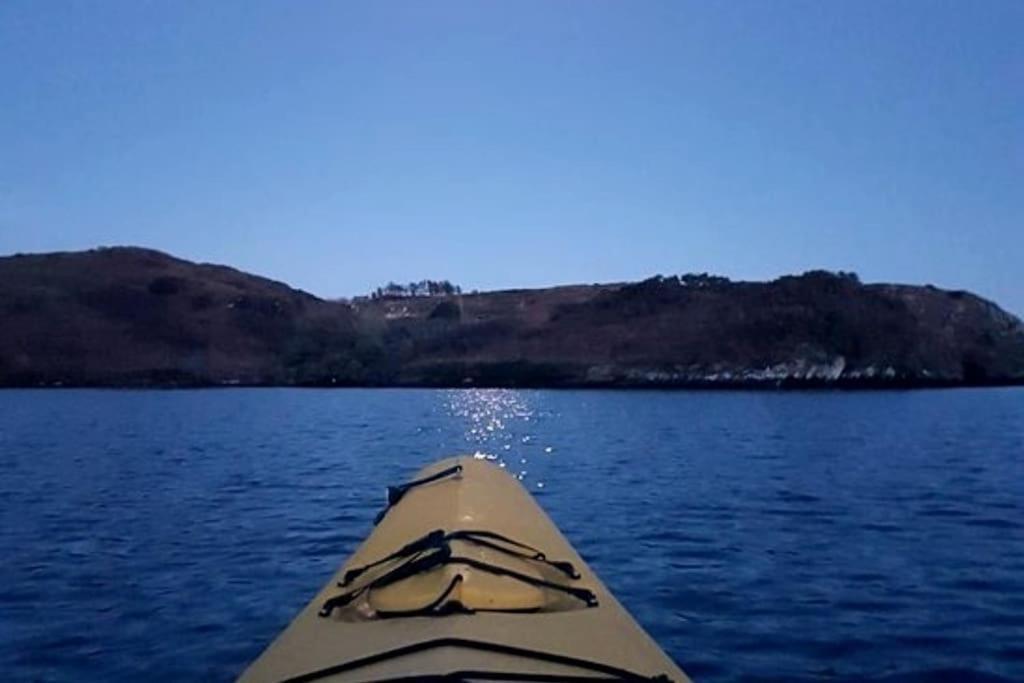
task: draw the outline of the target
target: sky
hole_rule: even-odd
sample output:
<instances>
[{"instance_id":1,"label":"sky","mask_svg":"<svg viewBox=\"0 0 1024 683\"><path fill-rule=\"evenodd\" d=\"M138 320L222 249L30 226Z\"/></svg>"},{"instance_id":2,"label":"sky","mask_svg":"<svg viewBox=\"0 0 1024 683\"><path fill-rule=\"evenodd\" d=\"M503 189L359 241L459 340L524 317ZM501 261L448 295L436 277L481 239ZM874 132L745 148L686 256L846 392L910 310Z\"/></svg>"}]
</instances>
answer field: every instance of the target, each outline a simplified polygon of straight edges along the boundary
<instances>
[{"instance_id":1,"label":"sky","mask_svg":"<svg viewBox=\"0 0 1024 683\"><path fill-rule=\"evenodd\" d=\"M1024 2L916 0L859 1L586 1L346 2L4 0L0 13L0 254L131 244L157 248L188 259L230 264L327 297L362 294L389 280L449 279L469 290L631 280L652 275L710 271L737 279L763 279L814 268L854 270L866 281L895 281L971 289L1022 315L1024 305Z\"/></svg>"}]
</instances>

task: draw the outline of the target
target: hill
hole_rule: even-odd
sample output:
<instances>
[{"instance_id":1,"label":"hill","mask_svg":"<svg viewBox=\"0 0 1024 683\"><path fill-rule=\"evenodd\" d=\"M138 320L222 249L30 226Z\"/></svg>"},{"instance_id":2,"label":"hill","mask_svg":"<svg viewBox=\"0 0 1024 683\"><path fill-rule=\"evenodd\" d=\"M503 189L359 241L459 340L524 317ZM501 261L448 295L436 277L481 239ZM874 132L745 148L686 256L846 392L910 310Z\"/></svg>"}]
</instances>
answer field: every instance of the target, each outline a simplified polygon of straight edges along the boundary
<instances>
[{"instance_id":1,"label":"hill","mask_svg":"<svg viewBox=\"0 0 1024 683\"><path fill-rule=\"evenodd\" d=\"M150 250L124 247L82 252L0 257L0 385L179 386L185 385L638 386L909 386L1024 383L1024 325L992 303L970 293L919 286L859 283L855 275L817 271L766 282L734 282L710 276L657 277L637 283L574 286L461 295L362 298L349 302L327 301L279 283L222 266L192 263Z\"/></svg>"},{"instance_id":2,"label":"hill","mask_svg":"<svg viewBox=\"0 0 1024 683\"><path fill-rule=\"evenodd\" d=\"M12 256L0 260L0 381L4 385L66 384L71 385L170 385L224 383L256 384L301 382L303 369L311 357L324 358L334 349L349 349L355 342L353 319L348 308L336 306L282 284L222 266L190 263L156 251L133 248L109 248L84 252Z\"/></svg>"}]
</instances>

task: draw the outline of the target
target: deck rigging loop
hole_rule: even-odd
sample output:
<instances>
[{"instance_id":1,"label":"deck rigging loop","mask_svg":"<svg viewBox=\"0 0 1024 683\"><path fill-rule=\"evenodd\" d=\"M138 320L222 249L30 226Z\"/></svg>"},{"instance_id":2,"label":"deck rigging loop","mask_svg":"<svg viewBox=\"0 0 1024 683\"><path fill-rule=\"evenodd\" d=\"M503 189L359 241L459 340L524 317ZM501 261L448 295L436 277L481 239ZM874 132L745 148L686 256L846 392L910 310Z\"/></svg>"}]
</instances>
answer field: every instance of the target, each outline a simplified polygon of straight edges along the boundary
<instances>
[{"instance_id":1,"label":"deck rigging loop","mask_svg":"<svg viewBox=\"0 0 1024 683\"><path fill-rule=\"evenodd\" d=\"M444 478L461 474L463 468L461 464L457 464L426 477L396 486L389 486L387 490L387 505L376 517L374 521L375 525L380 523L390 509L399 503L406 493L410 490L416 487L437 481Z\"/></svg>"},{"instance_id":2,"label":"deck rigging loop","mask_svg":"<svg viewBox=\"0 0 1024 683\"><path fill-rule=\"evenodd\" d=\"M460 540L483 545L522 559L539 562L556 569L574 580L580 576L570 562L548 560L542 552L532 547L496 533L465 530L446 533L442 530L434 530L383 558L363 566L348 571L338 585L344 589L367 571L386 563L399 560L403 562L358 587L327 599L317 614L322 617L329 617L334 610L351 604L354 600L372 590L389 586L412 576L428 572L445 565L461 565L492 574L507 577L537 587L567 594L583 602L589 607L596 607L599 601L590 589L553 582L480 560L453 555L451 540ZM438 609L458 583L454 580L441 596L426 608L417 608L414 613L435 615L450 614L451 610ZM503 547L500 542L531 551L525 553L513 548ZM462 612L473 611L465 607Z\"/></svg>"},{"instance_id":3,"label":"deck rigging loop","mask_svg":"<svg viewBox=\"0 0 1024 683\"><path fill-rule=\"evenodd\" d=\"M557 570L572 579L580 579L580 574L571 562L548 559L545 553L534 547L498 533L485 530L458 530L446 533L443 529L436 529L409 543L391 554L362 566L348 570L338 585L345 588L367 571L386 563L411 556L432 549L437 549L450 544L451 541L464 541L492 549L514 557L541 563Z\"/></svg>"}]
</instances>

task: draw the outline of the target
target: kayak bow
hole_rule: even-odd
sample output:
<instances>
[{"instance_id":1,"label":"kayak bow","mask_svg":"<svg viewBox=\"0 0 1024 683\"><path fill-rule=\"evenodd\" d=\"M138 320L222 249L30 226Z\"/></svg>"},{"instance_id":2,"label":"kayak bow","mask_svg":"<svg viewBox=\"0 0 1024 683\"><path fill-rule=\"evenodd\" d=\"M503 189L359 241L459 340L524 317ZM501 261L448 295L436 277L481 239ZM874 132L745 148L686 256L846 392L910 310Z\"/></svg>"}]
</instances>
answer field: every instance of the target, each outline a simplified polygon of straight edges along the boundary
<instances>
[{"instance_id":1,"label":"kayak bow","mask_svg":"<svg viewBox=\"0 0 1024 683\"><path fill-rule=\"evenodd\" d=\"M347 563L239 679L244 682L465 680L514 681L686 681L690 680L628 614L583 561L520 483L502 469L471 456L444 460L422 470L415 481L388 490L388 505L378 518L376 527Z\"/></svg>"}]
</instances>

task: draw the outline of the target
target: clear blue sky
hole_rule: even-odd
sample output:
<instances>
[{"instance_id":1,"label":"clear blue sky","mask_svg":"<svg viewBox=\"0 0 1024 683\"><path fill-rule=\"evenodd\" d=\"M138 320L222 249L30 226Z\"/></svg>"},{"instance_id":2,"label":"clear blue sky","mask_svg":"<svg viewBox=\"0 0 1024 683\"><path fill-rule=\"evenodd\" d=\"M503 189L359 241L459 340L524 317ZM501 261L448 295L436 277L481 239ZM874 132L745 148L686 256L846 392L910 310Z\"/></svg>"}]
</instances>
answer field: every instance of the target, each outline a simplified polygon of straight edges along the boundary
<instances>
[{"instance_id":1,"label":"clear blue sky","mask_svg":"<svg viewBox=\"0 0 1024 683\"><path fill-rule=\"evenodd\" d=\"M660 272L710 271L738 278L765 278L816 267L855 270L866 280L892 280L973 289L1022 314L1024 306L1024 1L920 1L534 2L145 2L5 0L0 12L0 253L137 244L269 275L323 296L359 294L389 279L449 278L470 289L634 279Z\"/></svg>"}]
</instances>

